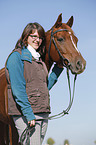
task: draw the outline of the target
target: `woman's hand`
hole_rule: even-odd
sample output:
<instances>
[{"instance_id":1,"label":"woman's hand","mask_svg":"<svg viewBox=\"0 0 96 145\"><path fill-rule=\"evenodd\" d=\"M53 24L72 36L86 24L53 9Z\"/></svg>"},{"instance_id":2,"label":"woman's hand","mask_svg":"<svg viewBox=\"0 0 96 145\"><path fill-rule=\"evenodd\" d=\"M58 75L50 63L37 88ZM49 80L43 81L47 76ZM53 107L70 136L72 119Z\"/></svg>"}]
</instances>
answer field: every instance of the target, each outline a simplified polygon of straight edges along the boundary
<instances>
[{"instance_id":1,"label":"woman's hand","mask_svg":"<svg viewBox=\"0 0 96 145\"><path fill-rule=\"evenodd\" d=\"M28 125L29 123L31 128L32 127L35 126L35 120L30 120L32 121L28 121Z\"/></svg>"}]
</instances>

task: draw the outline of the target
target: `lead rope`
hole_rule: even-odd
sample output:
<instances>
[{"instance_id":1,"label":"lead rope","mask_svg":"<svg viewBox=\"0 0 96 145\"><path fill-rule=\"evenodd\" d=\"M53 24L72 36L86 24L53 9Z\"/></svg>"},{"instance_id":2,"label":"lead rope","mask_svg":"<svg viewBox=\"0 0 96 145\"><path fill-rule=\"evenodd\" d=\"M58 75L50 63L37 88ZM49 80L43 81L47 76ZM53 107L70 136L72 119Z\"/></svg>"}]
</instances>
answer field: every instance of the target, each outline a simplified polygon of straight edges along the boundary
<instances>
[{"instance_id":1,"label":"lead rope","mask_svg":"<svg viewBox=\"0 0 96 145\"><path fill-rule=\"evenodd\" d=\"M25 144L23 144L25 139L27 140L26 141L25 145L30 145L30 124L28 124L28 125L25 129L21 135L20 140L20 144L23 145ZM32 126L31 131L33 128ZM27 138L28 139L26 139L26 138Z\"/></svg>"},{"instance_id":2,"label":"lead rope","mask_svg":"<svg viewBox=\"0 0 96 145\"><path fill-rule=\"evenodd\" d=\"M73 89L73 93L71 98L71 91L70 82L69 69L67 69L67 73L68 83L69 88L70 98L69 105L65 111L68 112L70 111L68 110L70 110L73 103L75 90L75 84L77 76L77 74L75 74L74 78Z\"/></svg>"},{"instance_id":3,"label":"lead rope","mask_svg":"<svg viewBox=\"0 0 96 145\"><path fill-rule=\"evenodd\" d=\"M69 113L70 108L71 109L73 102L74 98L75 86L77 75L76 73L74 77L73 90L73 94L71 95L70 79L69 73L69 69L67 67L67 77L69 90L70 98L68 107L66 108L67 109L62 111L62 112L55 115L50 116L50 117L38 119L36 119L36 121L51 120L60 118ZM27 137L27 140L26 145L29 145L30 141L30 129L31 131L35 128L33 127L30 128L30 123L25 129L22 134L20 138L20 141L21 145L23 145L23 143L26 137Z\"/></svg>"}]
</instances>

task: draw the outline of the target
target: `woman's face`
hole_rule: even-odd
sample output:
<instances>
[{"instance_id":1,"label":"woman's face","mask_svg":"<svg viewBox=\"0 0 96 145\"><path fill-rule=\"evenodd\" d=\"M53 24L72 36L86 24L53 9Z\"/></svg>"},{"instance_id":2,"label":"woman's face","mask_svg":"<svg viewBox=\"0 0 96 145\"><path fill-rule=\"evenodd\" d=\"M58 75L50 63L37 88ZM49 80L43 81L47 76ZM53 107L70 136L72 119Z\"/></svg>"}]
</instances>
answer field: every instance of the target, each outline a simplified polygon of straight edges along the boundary
<instances>
[{"instance_id":1,"label":"woman's face","mask_svg":"<svg viewBox=\"0 0 96 145\"><path fill-rule=\"evenodd\" d=\"M28 44L32 46L33 48L37 50L41 44L42 43L42 39L41 37L40 39L37 29L34 33L29 35L27 40Z\"/></svg>"}]
</instances>

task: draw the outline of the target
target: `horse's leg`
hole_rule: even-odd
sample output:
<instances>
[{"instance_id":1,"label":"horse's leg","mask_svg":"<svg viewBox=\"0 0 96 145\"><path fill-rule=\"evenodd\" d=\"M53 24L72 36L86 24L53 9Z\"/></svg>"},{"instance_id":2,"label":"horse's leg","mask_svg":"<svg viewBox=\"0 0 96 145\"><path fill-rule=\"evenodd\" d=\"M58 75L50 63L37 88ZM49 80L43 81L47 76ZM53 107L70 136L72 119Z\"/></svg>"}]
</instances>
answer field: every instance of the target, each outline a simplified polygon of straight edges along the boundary
<instances>
[{"instance_id":1,"label":"horse's leg","mask_svg":"<svg viewBox=\"0 0 96 145\"><path fill-rule=\"evenodd\" d=\"M12 145L21 145L17 142L19 142L19 137L18 132L16 128L12 118L10 116L10 121L11 125L10 123L9 127L10 141L10 145L11 145L11 141L12 143Z\"/></svg>"},{"instance_id":2,"label":"horse's leg","mask_svg":"<svg viewBox=\"0 0 96 145\"><path fill-rule=\"evenodd\" d=\"M12 145L12 128L10 124L9 125L9 135L10 145Z\"/></svg>"},{"instance_id":3,"label":"horse's leg","mask_svg":"<svg viewBox=\"0 0 96 145\"><path fill-rule=\"evenodd\" d=\"M6 145L9 145L9 132L8 125L6 123L4 126L4 138Z\"/></svg>"},{"instance_id":4,"label":"horse's leg","mask_svg":"<svg viewBox=\"0 0 96 145\"><path fill-rule=\"evenodd\" d=\"M5 145L4 133L5 129L5 124L4 123L0 121L0 145Z\"/></svg>"},{"instance_id":5,"label":"horse's leg","mask_svg":"<svg viewBox=\"0 0 96 145\"><path fill-rule=\"evenodd\" d=\"M8 125L2 122L0 122L0 145L9 145L9 134L8 129L9 131L8 126Z\"/></svg>"}]
</instances>

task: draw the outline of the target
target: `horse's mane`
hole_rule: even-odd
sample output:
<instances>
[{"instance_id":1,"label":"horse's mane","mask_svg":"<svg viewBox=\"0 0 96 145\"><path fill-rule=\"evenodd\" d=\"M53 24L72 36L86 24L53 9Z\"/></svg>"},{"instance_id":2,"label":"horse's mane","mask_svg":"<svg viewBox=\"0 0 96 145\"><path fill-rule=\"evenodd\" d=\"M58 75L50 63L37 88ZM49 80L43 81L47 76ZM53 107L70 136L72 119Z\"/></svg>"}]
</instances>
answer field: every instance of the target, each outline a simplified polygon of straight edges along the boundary
<instances>
[{"instance_id":1,"label":"horse's mane","mask_svg":"<svg viewBox=\"0 0 96 145\"><path fill-rule=\"evenodd\" d=\"M5 76L5 68L2 68L0 71L0 79L4 74Z\"/></svg>"}]
</instances>

